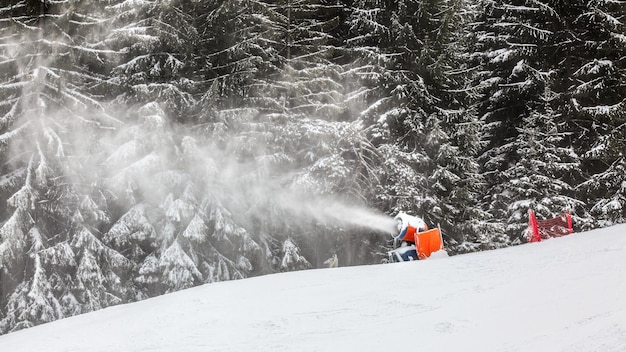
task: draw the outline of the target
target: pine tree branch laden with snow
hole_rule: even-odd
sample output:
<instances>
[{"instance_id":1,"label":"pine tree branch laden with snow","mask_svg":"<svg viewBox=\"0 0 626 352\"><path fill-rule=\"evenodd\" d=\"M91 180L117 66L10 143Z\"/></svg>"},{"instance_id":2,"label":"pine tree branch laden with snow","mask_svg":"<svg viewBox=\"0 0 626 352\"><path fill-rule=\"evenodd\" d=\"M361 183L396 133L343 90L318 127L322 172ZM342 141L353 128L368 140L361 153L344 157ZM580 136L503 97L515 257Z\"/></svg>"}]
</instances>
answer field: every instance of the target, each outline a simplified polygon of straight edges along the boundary
<instances>
[{"instance_id":1,"label":"pine tree branch laden with snow","mask_svg":"<svg viewBox=\"0 0 626 352\"><path fill-rule=\"evenodd\" d=\"M280 266L281 271L290 271L307 269L311 266L309 262L304 257L300 255L298 247L294 243L290 238L284 241L282 248L282 258Z\"/></svg>"}]
</instances>

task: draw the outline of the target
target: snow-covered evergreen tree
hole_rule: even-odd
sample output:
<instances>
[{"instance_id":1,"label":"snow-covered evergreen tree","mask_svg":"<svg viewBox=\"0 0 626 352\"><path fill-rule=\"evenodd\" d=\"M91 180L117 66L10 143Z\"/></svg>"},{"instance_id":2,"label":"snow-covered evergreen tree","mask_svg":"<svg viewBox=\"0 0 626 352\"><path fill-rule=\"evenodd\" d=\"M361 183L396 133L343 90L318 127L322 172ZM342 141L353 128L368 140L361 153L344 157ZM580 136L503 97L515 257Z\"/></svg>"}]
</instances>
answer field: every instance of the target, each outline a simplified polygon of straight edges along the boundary
<instances>
[{"instance_id":1,"label":"snow-covered evergreen tree","mask_svg":"<svg viewBox=\"0 0 626 352\"><path fill-rule=\"evenodd\" d=\"M484 139L480 132L482 124L473 113L470 107L472 96L465 88L470 78L467 56L463 54L468 34L466 28L474 19L471 2L461 1L425 1L420 4L418 14L423 32L422 36L423 46L420 57L421 75L435 100L428 117L425 121L426 137L424 142L426 155L433 161L428 173L429 189L435 202L423 206L423 212L430 215L430 222L440 225L451 252L457 252L456 245L474 247L480 242L482 248L487 247L484 242L491 242L492 231L484 224L488 216L481 208L479 202L486 189L485 180L480 173L477 157L484 144Z\"/></svg>"},{"instance_id":2,"label":"snow-covered evergreen tree","mask_svg":"<svg viewBox=\"0 0 626 352\"><path fill-rule=\"evenodd\" d=\"M15 331L34 326L40 323L53 321L64 317L62 312L61 305L53 293L52 285L47 276L39 255L35 253L31 259L34 268L27 268L28 271L32 270L32 277L18 285L8 299L6 316L0 323L0 331L5 332Z\"/></svg>"},{"instance_id":3,"label":"snow-covered evergreen tree","mask_svg":"<svg viewBox=\"0 0 626 352\"><path fill-rule=\"evenodd\" d=\"M626 5L623 1L592 1L570 6L562 10L562 16L567 25L567 29L561 36L561 40L556 47L560 58L558 74L556 81L563 92L561 110L572 136L570 142L581 156L583 173L586 177L581 180L580 193L579 197L586 200L593 219L592 227L623 222L625 209L622 165L624 164L624 141L626 137L626 103L624 89L626 82L626 64L623 59L625 52L626 26L622 20Z\"/></svg>"},{"instance_id":4,"label":"snow-covered evergreen tree","mask_svg":"<svg viewBox=\"0 0 626 352\"><path fill-rule=\"evenodd\" d=\"M48 322L63 317L57 298L53 294L48 275L42 264L40 252L44 250L49 242L44 234L39 229L38 224L46 226L45 222L38 220L42 210L38 208L37 203L42 201L41 192L37 190L38 179L32 158L26 169L26 176L22 187L8 199L7 204L12 208L12 215L3 225L0 229L0 245L1 269L3 273L3 282L2 303L6 310L6 315L0 323L0 332L7 332L33 326L42 322Z\"/></svg>"},{"instance_id":5,"label":"snow-covered evergreen tree","mask_svg":"<svg viewBox=\"0 0 626 352\"><path fill-rule=\"evenodd\" d=\"M290 109L292 113L329 120L342 120L346 118L344 90L343 83L343 70L339 58L345 53L339 36L340 21L344 14L344 9L334 1L319 0L315 1L291 0L275 1L271 6L280 16L281 21L276 23L280 30L281 35L278 39L285 45L281 53L285 60L279 76L274 77L274 83L282 88L281 97L285 102L285 106Z\"/></svg>"},{"instance_id":6,"label":"snow-covered evergreen tree","mask_svg":"<svg viewBox=\"0 0 626 352\"><path fill-rule=\"evenodd\" d=\"M549 88L555 68L546 58L554 42L554 34L562 25L556 12L547 2L505 1L486 1L481 3L482 13L472 28L474 52L472 57L476 66L475 86L479 95L476 105L477 116L485 123L485 132L489 141L481 157L481 163L486 177L488 189L499 189L485 197L485 207L493 217L492 224L497 231L504 231L504 223L518 228L526 226L525 213L515 205L519 201L523 202L528 198L526 193L535 191L546 196L534 180L529 179L527 184L513 191L508 188L519 182L519 177L531 177L532 168L525 168L525 173L511 172L525 163L534 161L525 159L525 153L534 152L530 149L520 149L520 143L529 137L521 133L529 128L525 123L533 123L540 117L555 119L563 116L549 111L553 116L544 117L548 112L546 105L553 103L543 96L544 91ZM577 167L576 163L566 163L571 169L560 168L550 171L551 177L560 180ZM568 197L557 188L549 188L553 197ZM521 234L516 229L509 232L513 240L520 238ZM512 216L508 211L512 205L515 209ZM560 147L552 142L551 147ZM524 191L523 187L533 187ZM548 129L554 133L558 130Z\"/></svg>"},{"instance_id":7,"label":"snow-covered evergreen tree","mask_svg":"<svg viewBox=\"0 0 626 352\"><path fill-rule=\"evenodd\" d=\"M594 175L587 181L581 184L580 188L594 197L590 202L592 205L590 211L597 221L595 225L603 227L626 222L626 206L624 205L626 201L626 180L624 176L626 173L626 161L623 157L617 159L609 168L602 172Z\"/></svg>"},{"instance_id":8,"label":"snow-covered evergreen tree","mask_svg":"<svg viewBox=\"0 0 626 352\"><path fill-rule=\"evenodd\" d=\"M538 2L490 1L485 3L485 15L474 29L476 37L477 58L484 58L478 75L481 87L490 87L479 104L478 109L489 127L489 138L491 142L483 158L490 184L497 185L505 181L497 178L505 164L519 161L519 155L511 148L518 137L520 123L530 114L545 114L544 105L539 94L547 87L557 95L551 102L554 117L559 130L570 132L569 136L561 142L563 146L572 145L582 158L581 166L583 173L593 174L601 172L616 159L618 147L605 149L607 137L616 125L605 121L615 121L612 116L621 116L619 106L623 105L623 94L618 93L624 70L612 64L618 60L623 45L619 44L624 27L611 20L623 5L612 3L557 3L549 1ZM502 212L508 205L491 203L491 208L496 219L503 219L507 216ZM568 179L570 173L575 174L576 169L571 169L553 177ZM582 208L580 221L590 223ZM580 199L589 199L594 196L581 192ZM614 150L606 154L598 151ZM609 159L597 158L602 154ZM590 188L579 188L588 192Z\"/></svg>"},{"instance_id":9,"label":"snow-covered evergreen tree","mask_svg":"<svg viewBox=\"0 0 626 352\"><path fill-rule=\"evenodd\" d=\"M440 223L450 245L466 241L473 242L483 230L481 220L486 214L480 210L478 202L483 184L475 158L481 147L481 140L477 132L480 127L479 121L465 110L470 100L463 90L467 77L461 53L464 24L472 19L466 2L459 1L393 2L363 1L354 3L350 20L352 35L349 41L362 62L369 62L373 69L362 69L364 81L372 86L363 93L371 104L362 115L373 124L371 135L382 156L383 163L384 187L376 194L392 212L403 210L424 216L431 225Z\"/></svg>"},{"instance_id":10,"label":"snow-covered evergreen tree","mask_svg":"<svg viewBox=\"0 0 626 352\"><path fill-rule=\"evenodd\" d=\"M556 96L547 89L544 95L547 108L543 114L535 112L523 119L523 127L520 127L520 135L512 147L516 150L519 156L519 161L503 172L506 182L495 187L494 198L501 198L500 203L509 204L507 211L507 233L513 242L524 241L527 237L525 233L528 219L527 213L530 208L536 213L539 218L551 218L567 211L573 212L581 203L574 198L573 188L570 183L575 177L563 177L574 170L579 170L579 159L571 147L562 147L562 142L567 134L561 131L555 121L556 116L550 107L551 101Z\"/></svg>"},{"instance_id":11,"label":"snow-covered evergreen tree","mask_svg":"<svg viewBox=\"0 0 626 352\"><path fill-rule=\"evenodd\" d=\"M197 88L193 71L196 56L194 43L199 39L193 23L194 19L193 12L195 4L184 1L172 1L152 0L150 1L121 1L106 7L112 16L111 23L114 29L107 31L106 45L116 52L116 60L111 62L113 66L105 86L116 95L116 104L123 109L133 105L142 105L152 102L158 102L163 110L173 119L180 121L188 121L195 103L193 94Z\"/></svg>"},{"instance_id":12,"label":"snow-covered evergreen tree","mask_svg":"<svg viewBox=\"0 0 626 352\"><path fill-rule=\"evenodd\" d=\"M76 254L77 265L74 291L85 312L141 298L134 287L128 283L136 264L112 248L104 244L102 240L88 229L83 227L78 230L71 243L72 249Z\"/></svg>"},{"instance_id":13,"label":"snow-covered evergreen tree","mask_svg":"<svg viewBox=\"0 0 626 352\"><path fill-rule=\"evenodd\" d=\"M295 245L292 239L286 239L283 243L281 254L282 258L280 265L281 271L288 271L301 270L305 269L310 268L309 262L299 252L298 246Z\"/></svg>"},{"instance_id":14,"label":"snow-covered evergreen tree","mask_svg":"<svg viewBox=\"0 0 626 352\"><path fill-rule=\"evenodd\" d=\"M163 283L169 289L165 292L170 292L194 286L201 282L201 274L191 259L182 249L177 241L174 241L162 254L159 263L162 268L163 274Z\"/></svg>"},{"instance_id":15,"label":"snow-covered evergreen tree","mask_svg":"<svg viewBox=\"0 0 626 352\"><path fill-rule=\"evenodd\" d=\"M19 2L1 7L2 17L0 25L2 68L0 91L3 103L1 107L2 159L12 161L3 167L2 201L9 207L3 218L6 246L11 249L11 256L5 256L4 266L2 307L10 311L3 321L3 332L78 313L83 309L72 293L73 277L69 275L76 262L68 245L73 236L72 217L79 205L78 201L85 190L83 183L93 180L91 172L87 172L81 162L88 159L84 154L90 145L90 138L103 129L120 124L116 119L107 114L104 104L98 101L92 88L102 83L100 64L112 53L99 43L104 22L104 2L95 2L89 5L68 1Z\"/></svg>"},{"instance_id":16,"label":"snow-covered evergreen tree","mask_svg":"<svg viewBox=\"0 0 626 352\"><path fill-rule=\"evenodd\" d=\"M237 171L232 178L245 201L230 199L223 204L230 210L237 209L251 215L244 226L257 234L251 234L262 247L268 249L268 258L275 258L280 247L275 244L284 241L290 233L304 233L302 221L288 221L289 217L277 197L269 197L264 188L290 187L294 193L311 192L333 193L346 192L355 197L366 198L372 192L376 177L372 177L373 149L360 130L362 125L341 121L356 119L359 112L351 111L352 95L345 87L349 74L343 74L346 57L337 34L344 30L339 19L346 14L338 3L324 1L313 3L298 1L269 2L265 1L247 1L221 4L213 9L208 18L225 22L226 28L236 27L235 37L215 36L207 48L215 51L207 56L213 61L212 69L207 69L213 81L211 88L202 100L210 117L207 130L211 138L220 137L219 149L236 160L232 165ZM206 30L210 33L221 33L225 27L207 21ZM309 247L305 238L298 238L297 242Z\"/></svg>"},{"instance_id":17,"label":"snow-covered evergreen tree","mask_svg":"<svg viewBox=\"0 0 626 352\"><path fill-rule=\"evenodd\" d=\"M246 109L276 111L282 109L282 105L277 99L276 86L266 84L265 80L275 74L279 69L282 58L278 53L285 44L280 39L281 30L277 25L280 15L273 7L260 0L236 1L204 3L195 20L196 27L202 35L198 53L205 60L198 68L198 73L205 78L205 93L202 98L202 109L199 113L205 118L209 116L214 119L219 117L211 113L211 109L230 111L232 113L223 117L231 117L233 112L241 110L245 114ZM230 125L233 121L219 119L223 124Z\"/></svg>"}]
</instances>

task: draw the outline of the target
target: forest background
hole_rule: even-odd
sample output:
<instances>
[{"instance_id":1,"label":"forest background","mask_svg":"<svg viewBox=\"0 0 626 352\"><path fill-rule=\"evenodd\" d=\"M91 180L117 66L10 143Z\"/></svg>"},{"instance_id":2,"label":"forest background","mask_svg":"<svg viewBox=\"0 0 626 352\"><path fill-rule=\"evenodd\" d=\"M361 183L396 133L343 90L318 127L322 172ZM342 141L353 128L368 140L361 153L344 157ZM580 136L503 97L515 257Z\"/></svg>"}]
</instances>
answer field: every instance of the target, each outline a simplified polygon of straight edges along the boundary
<instances>
[{"instance_id":1,"label":"forest background","mask_svg":"<svg viewBox=\"0 0 626 352\"><path fill-rule=\"evenodd\" d=\"M626 2L614 0L433 0L415 1L233 0L227 1L103 0L1 0L0 11L0 333L211 282L321 266L335 252L343 265L379 263L391 239L372 223L401 211L423 216L428 223L440 225L449 254L500 248L525 242L528 208L544 219L570 210L577 231L623 223L626 215Z\"/></svg>"}]
</instances>

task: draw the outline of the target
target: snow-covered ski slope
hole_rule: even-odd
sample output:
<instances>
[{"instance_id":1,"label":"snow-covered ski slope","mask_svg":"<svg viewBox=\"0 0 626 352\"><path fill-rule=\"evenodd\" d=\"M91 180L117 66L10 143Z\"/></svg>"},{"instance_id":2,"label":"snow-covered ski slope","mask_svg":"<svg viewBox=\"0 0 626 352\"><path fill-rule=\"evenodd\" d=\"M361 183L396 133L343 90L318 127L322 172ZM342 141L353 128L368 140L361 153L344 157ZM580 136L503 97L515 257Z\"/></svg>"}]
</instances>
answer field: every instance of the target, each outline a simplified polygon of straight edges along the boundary
<instances>
[{"instance_id":1,"label":"snow-covered ski slope","mask_svg":"<svg viewBox=\"0 0 626 352\"><path fill-rule=\"evenodd\" d=\"M36 351L92 352L105 351L366 351L485 351L574 352L579 351L626 352L626 224L609 228L504 249L445 258L438 256L425 261L293 272L206 285L136 303L119 306L0 336L0 352Z\"/></svg>"}]
</instances>

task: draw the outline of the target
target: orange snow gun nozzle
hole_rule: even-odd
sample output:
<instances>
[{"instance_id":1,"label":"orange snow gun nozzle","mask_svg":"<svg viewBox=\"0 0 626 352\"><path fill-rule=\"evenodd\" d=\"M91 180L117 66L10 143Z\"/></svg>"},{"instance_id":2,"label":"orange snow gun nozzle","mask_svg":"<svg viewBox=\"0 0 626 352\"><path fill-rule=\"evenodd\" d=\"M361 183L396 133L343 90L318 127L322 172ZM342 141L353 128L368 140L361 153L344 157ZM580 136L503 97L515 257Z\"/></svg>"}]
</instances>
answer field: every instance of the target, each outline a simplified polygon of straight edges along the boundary
<instances>
[{"instance_id":1,"label":"orange snow gun nozzle","mask_svg":"<svg viewBox=\"0 0 626 352\"><path fill-rule=\"evenodd\" d=\"M441 233L439 228L433 228L433 229L421 232L415 234L417 250L419 259L424 259L429 257L432 253L443 249L443 243Z\"/></svg>"}]
</instances>

